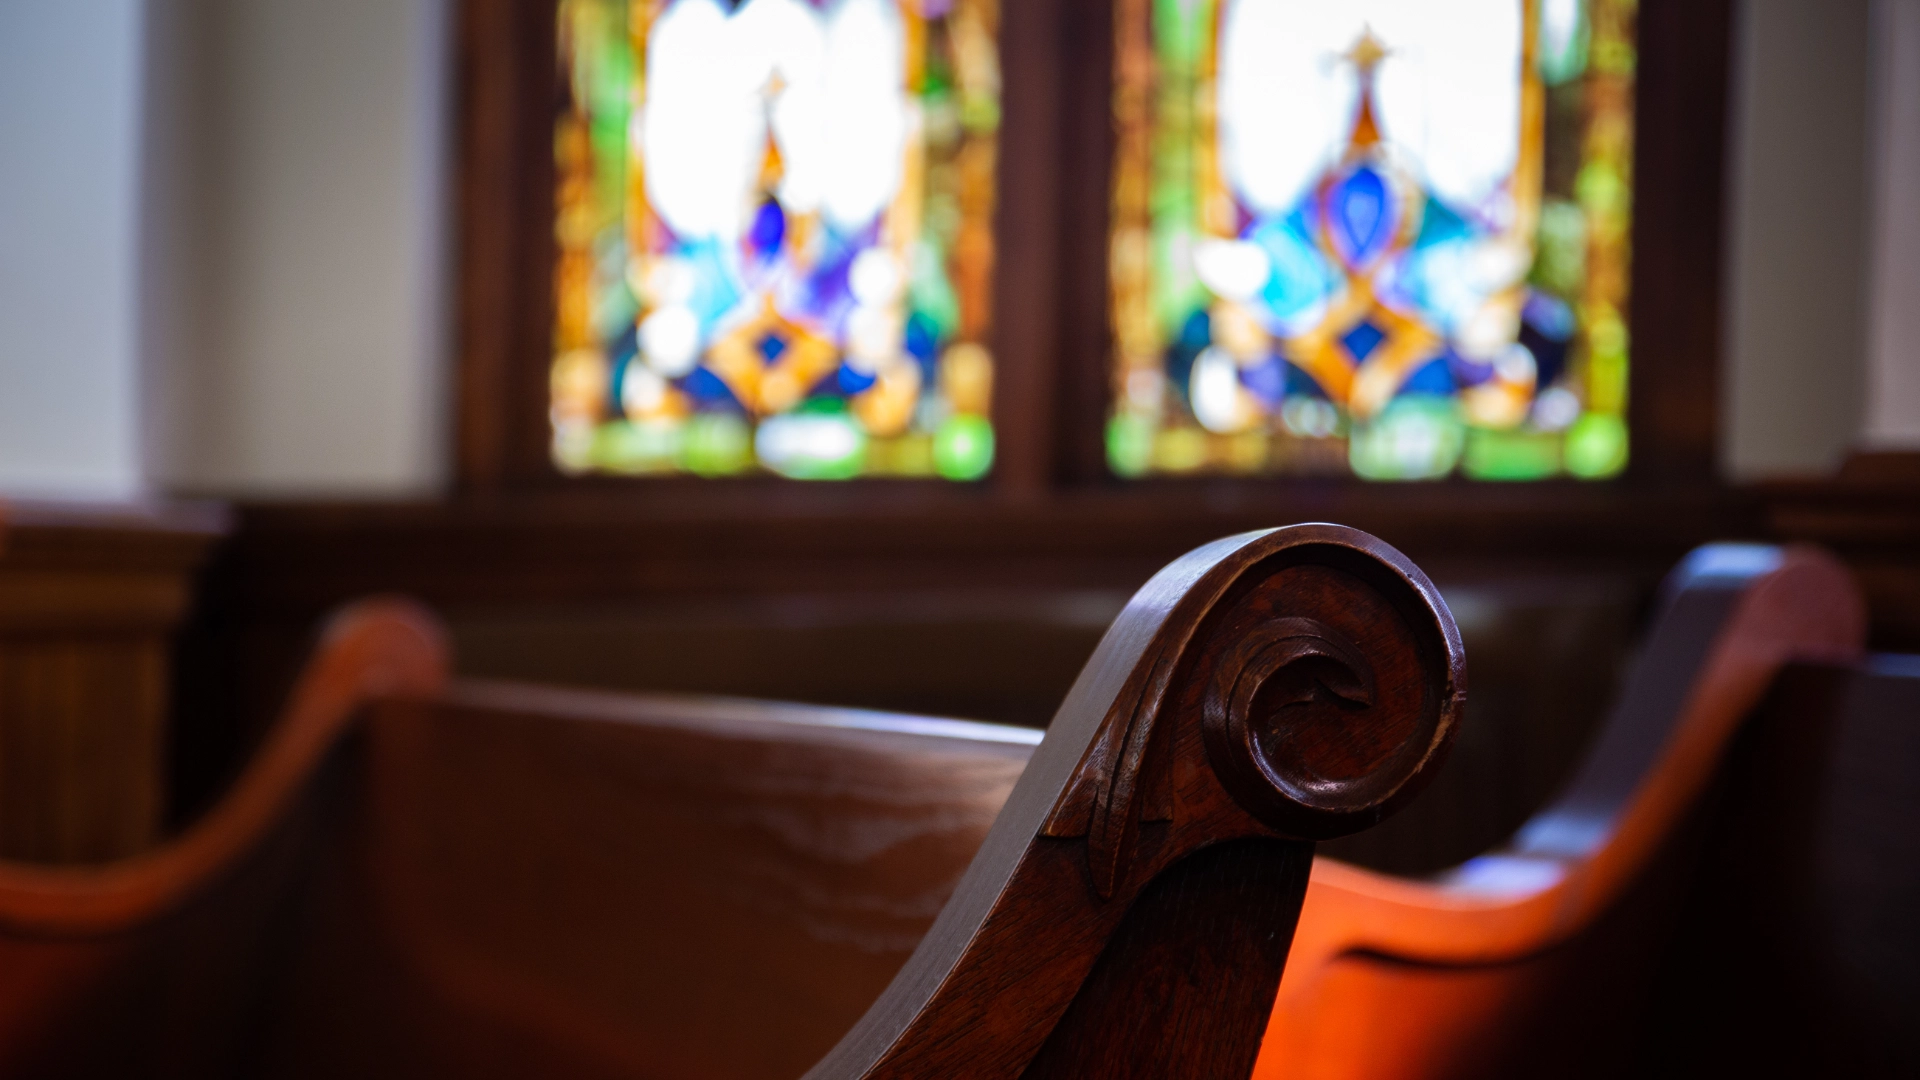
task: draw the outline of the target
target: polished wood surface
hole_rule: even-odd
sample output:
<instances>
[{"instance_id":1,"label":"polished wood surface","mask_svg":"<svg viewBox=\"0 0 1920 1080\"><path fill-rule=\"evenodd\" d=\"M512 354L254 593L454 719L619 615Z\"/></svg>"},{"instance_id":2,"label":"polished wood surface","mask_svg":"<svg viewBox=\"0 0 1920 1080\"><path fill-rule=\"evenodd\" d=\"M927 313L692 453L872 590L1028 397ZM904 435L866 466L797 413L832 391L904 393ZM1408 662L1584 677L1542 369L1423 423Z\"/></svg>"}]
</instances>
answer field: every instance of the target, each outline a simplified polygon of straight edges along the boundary
<instances>
[{"instance_id":1,"label":"polished wood surface","mask_svg":"<svg viewBox=\"0 0 1920 1080\"><path fill-rule=\"evenodd\" d=\"M1040 1075L1059 1075L1058 1058L1036 1055L1065 1015L1063 1040L1095 1024L1106 1039L1134 1039L1137 1055L1105 1058L1119 1076L1221 1075L1252 1063L1258 1032L1233 1006L1267 999L1280 975L1279 957L1260 965L1260 950L1220 950L1248 962L1191 984L1154 965L1168 961L1182 917L1217 927L1226 940L1243 941L1250 925L1286 937L1295 897L1244 888L1248 866L1219 871L1182 862L1204 849L1243 840L1243 857L1273 862L1272 881L1298 881L1311 856L1311 842L1366 827L1414 795L1437 767L1455 732L1466 682L1458 634L1430 582L1398 553L1364 534L1335 526L1308 525L1227 538L1177 559L1137 593L1087 665L948 905L887 992L809 1077L1020 1076L1031 1061ZM1121 928L1133 902L1169 870L1177 876L1163 901L1143 908L1158 918ZM1121 971L1088 982L1097 962ZM1182 1023L1145 1036L1170 1016Z\"/></svg>"},{"instance_id":2,"label":"polished wood surface","mask_svg":"<svg viewBox=\"0 0 1920 1080\"><path fill-rule=\"evenodd\" d=\"M213 507L18 502L0 506L0 858L60 863L112 858L140 851L158 840L164 823L173 637L186 617L198 570L226 526L224 513Z\"/></svg>"},{"instance_id":3,"label":"polished wood surface","mask_svg":"<svg viewBox=\"0 0 1920 1080\"><path fill-rule=\"evenodd\" d=\"M361 811L342 823L292 963L291 989L266 1071L297 1076L353 1075L795 1077L820 1058L881 993L948 899L1040 737L1034 730L783 704L663 695L621 695L464 680L434 700L382 702L370 712L361 752Z\"/></svg>"},{"instance_id":4,"label":"polished wood surface","mask_svg":"<svg viewBox=\"0 0 1920 1080\"><path fill-rule=\"evenodd\" d=\"M1596 745L1564 794L1530 821L1507 846L1431 880L1395 878L1326 859L1316 862L1286 979L1280 988L1256 1077L1476 1077L1541 1073L1616 1075L1635 1048L1624 1024L1645 997L1654 956L1679 899L1673 885L1690 819L1740 725L1788 660L1823 657L1844 661L1857 656L1866 631L1863 605L1843 567L1818 551L1729 545L1701 549L1676 571L1664 608Z\"/></svg>"},{"instance_id":5,"label":"polished wood surface","mask_svg":"<svg viewBox=\"0 0 1920 1080\"><path fill-rule=\"evenodd\" d=\"M1356 530L1313 524L1231 537L1196 550L1159 573L1120 614L1037 748L1033 731L819 708L605 695L493 684L445 684L445 646L433 622L400 601L371 601L339 619L296 689L288 717L230 795L181 838L147 855L90 868L0 867L0 1070L9 1075L791 1076L824 1051L813 1078L1030 1075L1217 1076L1250 1068L1318 840L1368 826L1414 796L1453 742L1465 688L1459 635L1431 583L1398 553Z\"/></svg>"},{"instance_id":6,"label":"polished wood surface","mask_svg":"<svg viewBox=\"0 0 1920 1080\"><path fill-rule=\"evenodd\" d=\"M1785 670L1730 752L1732 768L1704 825L1703 857L1648 1009L1643 1075L1682 1077L1702 1075L1912 1077L1920 1070L1920 923L1912 917L1920 908L1920 655L1881 655L1856 665L1797 664Z\"/></svg>"}]
</instances>

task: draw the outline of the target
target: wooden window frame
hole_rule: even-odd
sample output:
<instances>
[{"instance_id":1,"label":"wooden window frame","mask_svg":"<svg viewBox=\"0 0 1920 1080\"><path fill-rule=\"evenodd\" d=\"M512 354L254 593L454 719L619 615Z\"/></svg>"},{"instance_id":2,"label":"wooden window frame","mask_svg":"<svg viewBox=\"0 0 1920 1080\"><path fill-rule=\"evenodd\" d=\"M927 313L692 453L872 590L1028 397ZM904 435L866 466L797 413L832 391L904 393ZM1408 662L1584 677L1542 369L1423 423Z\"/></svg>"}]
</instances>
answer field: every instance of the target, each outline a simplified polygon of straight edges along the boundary
<instances>
[{"instance_id":1,"label":"wooden window frame","mask_svg":"<svg viewBox=\"0 0 1920 1080\"><path fill-rule=\"evenodd\" d=\"M462 0L458 16L456 481L462 495L556 493L626 505L666 503L747 513L815 508L830 514L849 507L1056 503L1082 496L1173 506L1197 498L1375 505L1430 502L1435 488L1462 511L1523 512L1522 490L1558 506L1613 505L1635 492L1725 491L1715 475L1722 295L1727 101L1730 70L1731 0L1645 0L1640 9L1637 90L1636 114L1630 327L1629 464L1623 476L1607 481L1543 480L1517 485L1457 478L1414 484L1378 484L1355 479L1203 476L1119 480L1106 471L1102 438L1110 379L1106 240L1111 156L1112 0L1007 0L1002 12L1003 101L995 291L995 467L978 484L876 478L809 485L772 477L728 478L564 476L550 462L548 414L553 248L552 124L561 89L555 57L555 0Z\"/></svg>"}]
</instances>

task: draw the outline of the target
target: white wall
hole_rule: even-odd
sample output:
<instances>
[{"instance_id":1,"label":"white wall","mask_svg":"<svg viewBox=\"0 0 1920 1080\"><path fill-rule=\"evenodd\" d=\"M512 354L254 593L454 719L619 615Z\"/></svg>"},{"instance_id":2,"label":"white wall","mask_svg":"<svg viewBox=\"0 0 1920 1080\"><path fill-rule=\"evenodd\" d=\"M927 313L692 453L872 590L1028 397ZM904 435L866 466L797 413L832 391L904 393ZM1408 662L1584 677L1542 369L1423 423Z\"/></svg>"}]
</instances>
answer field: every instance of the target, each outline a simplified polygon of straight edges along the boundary
<instances>
[{"instance_id":1,"label":"white wall","mask_svg":"<svg viewBox=\"0 0 1920 1080\"><path fill-rule=\"evenodd\" d=\"M170 311L151 320L155 371L162 382L148 398L160 430L149 443L157 479L170 490L230 495L398 495L434 492L446 479L445 250L451 194L446 181L448 34L445 0L152 0L155 10L154 172L172 178L172 188L153 192L157 273L180 275L155 304Z\"/></svg>"},{"instance_id":2,"label":"white wall","mask_svg":"<svg viewBox=\"0 0 1920 1080\"><path fill-rule=\"evenodd\" d=\"M1727 317L1721 441L1724 471L1735 478L1825 472L1837 466L1860 432L1866 316L1868 29L1870 0L1747 0L1737 11L1732 117Z\"/></svg>"},{"instance_id":3,"label":"white wall","mask_svg":"<svg viewBox=\"0 0 1920 1080\"><path fill-rule=\"evenodd\" d=\"M1876 0L1872 33L1875 47L1874 105L1871 110L1873 215L1868 333L1867 392L1863 441L1873 447L1920 449L1920 0Z\"/></svg>"},{"instance_id":4,"label":"white wall","mask_svg":"<svg viewBox=\"0 0 1920 1080\"><path fill-rule=\"evenodd\" d=\"M143 12L140 0L6 0L0 4L0 494L123 497L138 494L142 484L137 411L139 109Z\"/></svg>"}]
</instances>

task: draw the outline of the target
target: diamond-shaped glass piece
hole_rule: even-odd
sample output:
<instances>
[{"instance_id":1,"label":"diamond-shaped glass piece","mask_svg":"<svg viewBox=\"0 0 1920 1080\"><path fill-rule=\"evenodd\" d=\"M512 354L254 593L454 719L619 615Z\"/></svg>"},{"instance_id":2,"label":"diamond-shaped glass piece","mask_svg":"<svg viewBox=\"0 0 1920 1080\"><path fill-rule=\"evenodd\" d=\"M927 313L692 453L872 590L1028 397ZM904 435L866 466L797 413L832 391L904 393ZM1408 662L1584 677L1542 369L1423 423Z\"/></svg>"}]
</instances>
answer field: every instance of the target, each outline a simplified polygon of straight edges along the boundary
<instances>
[{"instance_id":1,"label":"diamond-shaped glass piece","mask_svg":"<svg viewBox=\"0 0 1920 1080\"><path fill-rule=\"evenodd\" d=\"M1340 337L1343 345L1356 362L1364 362L1386 337L1385 332L1369 321L1363 321Z\"/></svg>"}]
</instances>

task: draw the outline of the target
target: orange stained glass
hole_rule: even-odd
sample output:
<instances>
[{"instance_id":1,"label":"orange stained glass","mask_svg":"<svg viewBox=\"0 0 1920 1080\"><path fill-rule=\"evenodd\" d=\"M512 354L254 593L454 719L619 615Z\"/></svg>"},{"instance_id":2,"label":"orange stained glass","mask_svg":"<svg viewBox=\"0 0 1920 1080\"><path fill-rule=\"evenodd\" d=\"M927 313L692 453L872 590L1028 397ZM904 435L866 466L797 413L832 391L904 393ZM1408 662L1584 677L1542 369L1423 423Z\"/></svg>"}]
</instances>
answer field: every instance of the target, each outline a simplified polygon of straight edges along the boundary
<instances>
[{"instance_id":1,"label":"orange stained glass","mask_svg":"<svg viewBox=\"0 0 1920 1080\"><path fill-rule=\"evenodd\" d=\"M1608 477L1624 467L1634 34L1634 0L1118 0L1115 117L1117 133L1109 259L1114 348L1106 456L1120 476L1196 472L1334 474L1370 479Z\"/></svg>"},{"instance_id":2,"label":"orange stained glass","mask_svg":"<svg viewBox=\"0 0 1920 1080\"><path fill-rule=\"evenodd\" d=\"M731 475L764 472L812 480L884 475L977 479L993 462L991 295L999 87L996 0L561 0L558 41L567 94L555 122L557 259L551 392L552 458L567 473Z\"/></svg>"}]
</instances>

